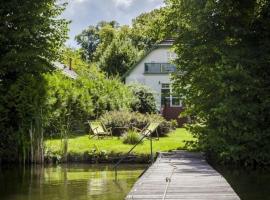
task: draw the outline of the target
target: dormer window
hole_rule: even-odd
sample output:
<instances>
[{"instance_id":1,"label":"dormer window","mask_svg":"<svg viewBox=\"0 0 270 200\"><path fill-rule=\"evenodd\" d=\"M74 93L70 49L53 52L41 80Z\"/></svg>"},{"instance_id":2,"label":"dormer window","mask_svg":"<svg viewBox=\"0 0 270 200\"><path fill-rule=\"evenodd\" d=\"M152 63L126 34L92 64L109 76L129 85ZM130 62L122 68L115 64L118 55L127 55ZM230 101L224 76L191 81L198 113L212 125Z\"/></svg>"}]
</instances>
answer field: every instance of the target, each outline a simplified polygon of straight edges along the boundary
<instances>
[{"instance_id":1,"label":"dormer window","mask_svg":"<svg viewBox=\"0 0 270 200\"><path fill-rule=\"evenodd\" d=\"M145 63L145 74L164 74L171 73L176 71L176 66L170 63Z\"/></svg>"}]
</instances>

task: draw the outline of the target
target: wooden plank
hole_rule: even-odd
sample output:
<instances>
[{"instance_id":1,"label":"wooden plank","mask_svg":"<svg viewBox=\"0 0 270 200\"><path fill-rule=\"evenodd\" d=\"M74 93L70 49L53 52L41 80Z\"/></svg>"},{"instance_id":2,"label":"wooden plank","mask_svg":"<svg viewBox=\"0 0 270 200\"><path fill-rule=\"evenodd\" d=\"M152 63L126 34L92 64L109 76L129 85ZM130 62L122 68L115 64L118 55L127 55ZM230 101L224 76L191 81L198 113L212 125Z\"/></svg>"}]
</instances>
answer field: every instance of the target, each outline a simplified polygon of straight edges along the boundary
<instances>
[{"instance_id":1,"label":"wooden plank","mask_svg":"<svg viewBox=\"0 0 270 200\"><path fill-rule=\"evenodd\" d=\"M194 153L183 151L175 151L168 153L160 153L160 154L155 162L141 177L135 184L127 196L126 200L136 199L141 200L163 199L178 200L240 200L240 199L225 179L215 170L208 164L201 153Z\"/></svg>"}]
</instances>

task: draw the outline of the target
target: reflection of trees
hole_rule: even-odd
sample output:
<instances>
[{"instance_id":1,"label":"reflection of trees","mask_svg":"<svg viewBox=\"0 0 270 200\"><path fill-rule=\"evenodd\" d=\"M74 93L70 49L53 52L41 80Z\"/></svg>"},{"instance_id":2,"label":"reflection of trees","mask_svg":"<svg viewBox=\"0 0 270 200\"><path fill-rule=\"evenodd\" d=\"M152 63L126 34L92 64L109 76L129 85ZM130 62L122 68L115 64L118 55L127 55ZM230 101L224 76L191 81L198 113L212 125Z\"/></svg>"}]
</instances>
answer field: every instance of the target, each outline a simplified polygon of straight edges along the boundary
<instances>
[{"instance_id":1,"label":"reflection of trees","mask_svg":"<svg viewBox=\"0 0 270 200\"><path fill-rule=\"evenodd\" d=\"M106 193L107 189L107 181L106 179L94 178L93 178L88 180L88 191L87 189L88 196L97 195L101 195L104 193L104 189Z\"/></svg>"},{"instance_id":2,"label":"reflection of trees","mask_svg":"<svg viewBox=\"0 0 270 200\"><path fill-rule=\"evenodd\" d=\"M24 170L18 170L14 173L15 169L10 173L0 173L0 187L1 187L4 182L8 189L5 193L12 194L12 200L26 199L30 200L45 199L59 199L63 200L84 199L114 200L123 199L137 179L142 171L142 167L133 167L122 165L119 171L118 181L115 181L114 172L112 168L113 167L100 165L93 166L85 165L71 166L41 167L40 164ZM0 189L0 196L5 198L4 192Z\"/></svg>"}]
</instances>

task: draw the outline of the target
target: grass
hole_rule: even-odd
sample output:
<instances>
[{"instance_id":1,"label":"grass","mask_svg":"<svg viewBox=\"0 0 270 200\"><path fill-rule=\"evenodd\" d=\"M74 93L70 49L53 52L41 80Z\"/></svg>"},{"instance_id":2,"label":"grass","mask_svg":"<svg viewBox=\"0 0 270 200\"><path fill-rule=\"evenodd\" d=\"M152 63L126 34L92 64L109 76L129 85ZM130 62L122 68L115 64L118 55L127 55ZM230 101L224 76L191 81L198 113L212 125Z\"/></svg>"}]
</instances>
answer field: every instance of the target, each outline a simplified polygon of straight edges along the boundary
<instances>
[{"instance_id":1,"label":"grass","mask_svg":"<svg viewBox=\"0 0 270 200\"><path fill-rule=\"evenodd\" d=\"M74 138L69 139L68 144L68 152L79 153L77 154L82 154L87 151L91 151L93 149L97 148L100 150L104 150L109 153L111 152L118 153L124 153L128 152L133 145L123 144L122 139L117 137L101 139L91 138L90 140L88 135L79 136ZM191 134L183 128L179 128L174 131L170 133L167 137L163 137L158 140L153 140L153 152L174 150L177 149L185 149L185 141L194 140ZM61 151L61 139L52 139L45 142L46 149L53 153ZM146 139L133 150L134 153L139 154L150 154L150 141Z\"/></svg>"}]
</instances>

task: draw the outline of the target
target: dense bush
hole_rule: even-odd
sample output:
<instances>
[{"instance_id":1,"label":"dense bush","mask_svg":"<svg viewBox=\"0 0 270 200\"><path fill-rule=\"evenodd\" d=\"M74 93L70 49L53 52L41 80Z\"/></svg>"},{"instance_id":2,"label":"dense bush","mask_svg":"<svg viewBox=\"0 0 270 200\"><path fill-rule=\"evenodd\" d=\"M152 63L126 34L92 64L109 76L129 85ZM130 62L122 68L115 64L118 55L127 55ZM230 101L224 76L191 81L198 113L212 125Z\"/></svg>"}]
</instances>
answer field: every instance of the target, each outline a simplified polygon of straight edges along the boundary
<instances>
[{"instance_id":1,"label":"dense bush","mask_svg":"<svg viewBox=\"0 0 270 200\"><path fill-rule=\"evenodd\" d=\"M118 75L122 76L134 63L136 60L138 54L138 50L133 46L130 40L125 40L122 38L114 38L104 51L102 53L97 64L103 70L109 75Z\"/></svg>"},{"instance_id":2,"label":"dense bush","mask_svg":"<svg viewBox=\"0 0 270 200\"><path fill-rule=\"evenodd\" d=\"M0 53L0 128L1 132L0 137L0 162L5 160L26 161L27 159L33 161L40 161L42 158L42 146L43 132L40 128L44 121L42 117L47 112L43 107L43 103L46 98L46 91L43 90L46 83L41 75L53 69L52 61L58 60L60 53L59 49L62 47L67 37L67 20L62 19L60 16L64 8L63 4L52 0L41 0L39 1L24 1L23 3L18 1L1 1L1 8L0 13L1 19L0 44L1 48ZM11 17L15 12L17 16Z\"/></svg>"},{"instance_id":3,"label":"dense bush","mask_svg":"<svg viewBox=\"0 0 270 200\"><path fill-rule=\"evenodd\" d=\"M82 88L82 84L86 91L88 91L89 95L91 95L93 104L96 105L92 108L94 108L94 118L97 118L107 111L118 110L130 110L130 106L133 101L134 101L134 97L133 95L126 86L117 79L113 78L114 79L107 79L104 77L100 77L102 78L98 79L95 77L91 79L88 78L90 77L85 77L82 79L81 86Z\"/></svg>"},{"instance_id":4,"label":"dense bush","mask_svg":"<svg viewBox=\"0 0 270 200\"><path fill-rule=\"evenodd\" d=\"M70 133L82 132L86 132L87 127L85 123L90 119L95 119L105 112L115 110L129 110L134 97L127 87L117 79L107 79L100 71L93 67L85 71L84 75L80 75L76 80L67 77L60 72L47 73L37 77L30 74L23 76L16 81L5 94L0 96L0 101L4 103L0 105L0 113L1 115L0 126L8 135L1 136L0 149L0 156L7 159L10 154L16 159L17 152L23 152L21 160L30 159L42 163L43 155L43 138L50 136L58 136L65 138L64 150L67 146L67 139ZM20 141L21 145L16 145L16 139ZM27 157L30 154L27 152L31 152L31 158ZM6 148L7 143L10 147Z\"/></svg>"},{"instance_id":5,"label":"dense bush","mask_svg":"<svg viewBox=\"0 0 270 200\"><path fill-rule=\"evenodd\" d=\"M52 135L67 134L77 129L84 127L84 123L86 119L94 115L94 109L93 102L91 96L87 93L83 87L78 86L80 80L74 80L67 77L63 75L59 72L60 73L46 74L45 77L48 83L46 89L48 97L46 103L46 108L49 112L47 118L48 123L45 128L46 128L46 133L50 133Z\"/></svg>"},{"instance_id":6,"label":"dense bush","mask_svg":"<svg viewBox=\"0 0 270 200\"><path fill-rule=\"evenodd\" d=\"M41 145L43 136L42 125L46 123L46 120L43 116L47 114L44 104L46 91L45 92L44 86L46 82L42 76L34 76L30 74L25 74L16 80L10 87L8 91L0 95L0 127L1 131L0 138L0 159L11 161L15 161L17 159L26 160L31 147L32 147L31 154L31 158L40 161L42 149ZM0 80L0 90L3 89Z\"/></svg>"},{"instance_id":7,"label":"dense bush","mask_svg":"<svg viewBox=\"0 0 270 200\"><path fill-rule=\"evenodd\" d=\"M133 96L126 86L116 79L107 79L104 75L93 67L86 73L75 80L66 77L59 73L50 74L46 75L46 78L48 85L46 89L48 93L47 103L47 107L50 111L49 116L49 123L46 129L53 133L58 133L64 131L74 132L79 131L85 132L85 123L90 119L95 119L107 111L118 110L129 110L131 102L133 101Z\"/></svg>"},{"instance_id":8,"label":"dense bush","mask_svg":"<svg viewBox=\"0 0 270 200\"><path fill-rule=\"evenodd\" d=\"M171 32L179 33L175 37L175 50L178 56L176 62L179 73L174 74L174 83L179 93L183 96L187 115L192 116L193 124L189 127L194 136L198 138L198 145L207 153L222 162L253 166L270 164L270 114L270 84L269 80L270 74L270 64L269 60L270 54L270 28L269 24L270 18L270 1L258 1L254 0L246 1L225 0L221 1L173 0L168 0L168 17L167 21L172 22L167 29Z\"/></svg>"},{"instance_id":9,"label":"dense bush","mask_svg":"<svg viewBox=\"0 0 270 200\"><path fill-rule=\"evenodd\" d=\"M142 114L137 112L119 111L110 111L112 112L107 112L100 117L100 120L106 125L104 126L111 127L112 129L113 135L119 135L132 128L135 127L139 129L143 129L148 123L153 122L160 122L160 124L157 130L160 136L164 136L170 132L173 128L171 122L165 120L161 115L155 114ZM123 127L120 130L119 132L119 127ZM157 134L153 134L154 136Z\"/></svg>"},{"instance_id":10,"label":"dense bush","mask_svg":"<svg viewBox=\"0 0 270 200\"><path fill-rule=\"evenodd\" d=\"M100 71L100 68L93 64L89 64L81 60L80 57L79 51L75 51L70 49L66 49L63 60L64 63L68 64L69 58L72 58L73 65L73 69L76 71L79 76L76 80L72 80L77 88L80 88L80 90L91 98L91 102L96 106L93 106L93 115L91 115L90 119L97 118L105 112L113 110L130 110L131 103L136 99L130 90L117 78L107 78L104 72Z\"/></svg>"},{"instance_id":11,"label":"dense bush","mask_svg":"<svg viewBox=\"0 0 270 200\"><path fill-rule=\"evenodd\" d=\"M135 131L129 130L125 135L124 133L123 139L123 143L126 144L137 144L140 140L142 136L137 132ZM142 144L142 141L141 142Z\"/></svg>"},{"instance_id":12,"label":"dense bush","mask_svg":"<svg viewBox=\"0 0 270 200\"><path fill-rule=\"evenodd\" d=\"M133 102L131 106L133 111L137 111L141 113L157 113L157 110L156 101L154 97L154 93L155 93L152 89L144 85L143 85L136 83L132 83L134 84L129 84L128 86L131 90L135 96L136 98Z\"/></svg>"}]
</instances>

